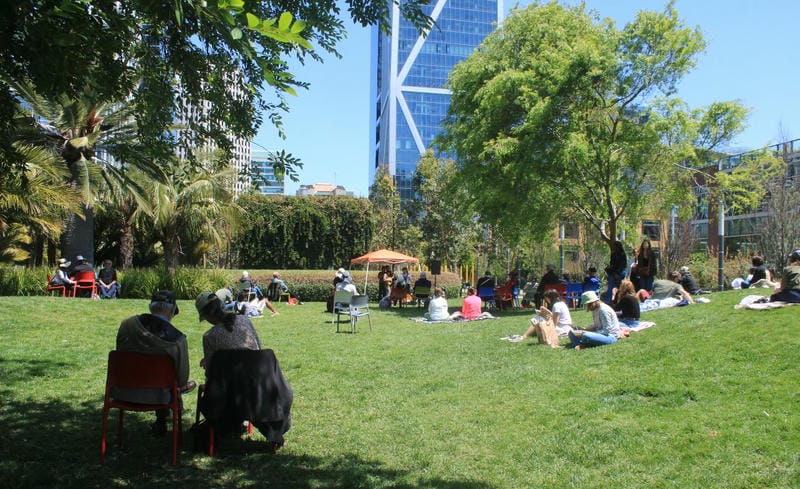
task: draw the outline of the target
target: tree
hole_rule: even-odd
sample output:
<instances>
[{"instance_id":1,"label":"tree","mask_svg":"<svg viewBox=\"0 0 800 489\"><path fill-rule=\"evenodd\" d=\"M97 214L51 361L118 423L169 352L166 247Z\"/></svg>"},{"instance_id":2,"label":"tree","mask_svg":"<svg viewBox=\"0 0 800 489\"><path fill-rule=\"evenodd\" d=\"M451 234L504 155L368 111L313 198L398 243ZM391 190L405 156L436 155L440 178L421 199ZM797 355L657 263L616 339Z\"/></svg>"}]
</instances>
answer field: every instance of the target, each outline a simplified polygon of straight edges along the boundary
<instances>
[{"instance_id":1,"label":"tree","mask_svg":"<svg viewBox=\"0 0 800 489\"><path fill-rule=\"evenodd\" d=\"M265 116L281 131L281 113L289 108L283 95L295 93L295 88L308 86L288 72L286 60L293 56L302 62L322 59L316 49L336 54L335 45L346 35L342 18L345 14L362 25L379 23L386 26L394 4L418 29L430 29L433 20L422 11L427 0L398 1L372 0L269 1L241 0L175 0L167 2L144 0L22 0L0 4L0 74L9 79L28 79L45 98L83 93L90 87L101 100L122 99L130 95L134 98L141 139L150 147L158 146L164 151L170 151L170 135L163 130L172 120L180 102L199 107L208 101L212 109L190 124L200 140L213 140L218 148L229 149L228 132L238 137L253 137ZM14 100L7 85L0 83L0 163L7 168L16 164L7 138L2 137L9 127Z\"/></svg>"},{"instance_id":2,"label":"tree","mask_svg":"<svg viewBox=\"0 0 800 489\"><path fill-rule=\"evenodd\" d=\"M764 203L768 213L765 219L761 222L760 231L759 247L764 256L776 264L777 269L781 269L786 265L788 254L800 246L800 178L791 170L769 182L766 187L768 194Z\"/></svg>"},{"instance_id":3,"label":"tree","mask_svg":"<svg viewBox=\"0 0 800 489\"><path fill-rule=\"evenodd\" d=\"M410 203L410 211L417 216L417 222L422 233L425 245L422 256L434 258L451 264L472 251L477 238L477 228L471 220L472 214L471 207L460 205L468 200L463 188L455 184L457 169L453 159L444 160L437 158L430 149L418 162L412 183L412 187L416 197Z\"/></svg>"},{"instance_id":4,"label":"tree","mask_svg":"<svg viewBox=\"0 0 800 489\"><path fill-rule=\"evenodd\" d=\"M369 188L369 199L373 205L375 225L371 246L372 249L380 249L384 248L398 250L399 234L407 224L404 219L400 205L400 195L386 166L380 166L376 172L373 185Z\"/></svg>"},{"instance_id":5,"label":"tree","mask_svg":"<svg viewBox=\"0 0 800 489\"><path fill-rule=\"evenodd\" d=\"M162 181L153 180L149 182L146 191L147 200L151 203L149 208L138 207L135 214L138 220L152 229L155 237L161 244L165 266L169 269L175 269L183 262L196 263L196 258L213 246L221 249L230 238L225 232L238 221L241 215L241 210L233 201L233 196L230 191L236 172L231 168L211 171L194 168L187 163L175 162L166 172L166 179Z\"/></svg>"},{"instance_id":6,"label":"tree","mask_svg":"<svg viewBox=\"0 0 800 489\"><path fill-rule=\"evenodd\" d=\"M55 154L63 166L66 181L80 196L82 206L79 213L73 213L68 220L62 243L62 256L71 257L82 254L93 263L94 245L94 206L103 191L117 189L124 193L138 193L139 186L129 178L128 170L132 169L151 178L160 176L160 170L147 155L139 138L132 104L120 101L104 101L89 89L72 97L63 94L52 99L39 94L29 80L6 80L18 100L17 115L14 121L13 139L31 147L43 149L38 155L46 161ZM21 159L22 167L32 164L46 164L27 159Z\"/></svg>"},{"instance_id":7,"label":"tree","mask_svg":"<svg viewBox=\"0 0 800 489\"><path fill-rule=\"evenodd\" d=\"M680 166L691 167L716 148L726 144L740 128L747 111L735 102L719 103L690 112L680 101L671 97L680 78L691 69L705 44L699 31L685 28L670 3L663 12L641 12L619 31L611 20L597 21L582 7L563 7L554 2L512 12L502 27L489 36L476 52L452 71L448 85L454 91L440 144L456 154L462 180L484 221L495 223L509 240L524 234L545 238L565 211L579 215L610 247L626 221L633 223L652 194L682 186L682 196L688 196L690 176Z\"/></svg>"}]
</instances>

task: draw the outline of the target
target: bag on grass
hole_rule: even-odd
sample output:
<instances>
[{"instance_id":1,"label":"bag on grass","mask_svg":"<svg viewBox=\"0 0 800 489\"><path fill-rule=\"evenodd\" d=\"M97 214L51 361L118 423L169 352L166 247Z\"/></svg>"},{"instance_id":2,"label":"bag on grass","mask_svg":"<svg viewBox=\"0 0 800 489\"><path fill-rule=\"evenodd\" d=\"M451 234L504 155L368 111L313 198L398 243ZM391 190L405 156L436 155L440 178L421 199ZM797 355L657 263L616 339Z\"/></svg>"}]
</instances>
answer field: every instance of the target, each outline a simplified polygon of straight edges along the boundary
<instances>
[{"instance_id":1,"label":"bag on grass","mask_svg":"<svg viewBox=\"0 0 800 489\"><path fill-rule=\"evenodd\" d=\"M554 348L559 347L559 338L554 324L551 318L545 318L540 316L536 318L538 326L536 330L538 342L540 344L545 344Z\"/></svg>"}]
</instances>

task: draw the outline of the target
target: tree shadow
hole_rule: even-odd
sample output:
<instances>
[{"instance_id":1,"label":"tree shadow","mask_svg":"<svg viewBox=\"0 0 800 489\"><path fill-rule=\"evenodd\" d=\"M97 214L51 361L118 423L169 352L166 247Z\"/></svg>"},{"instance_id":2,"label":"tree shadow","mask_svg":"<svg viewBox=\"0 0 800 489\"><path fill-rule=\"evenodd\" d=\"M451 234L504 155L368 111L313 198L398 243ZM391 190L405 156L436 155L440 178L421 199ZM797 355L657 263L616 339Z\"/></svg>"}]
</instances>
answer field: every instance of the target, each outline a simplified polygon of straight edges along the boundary
<instances>
[{"instance_id":1,"label":"tree shadow","mask_svg":"<svg viewBox=\"0 0 800 489\"><path fill-rule=\"evenodd\" d=\"M0 370L13 373L0 390L5 400L0 408L0 478L21 489L46 487L73 488L145 487L149 488L208 487L361 488L418 488L469 489L490 488L490 484L467 480L421 479L405 471L392 468L347 449L346 440L331 440L330 458L303 453L302 440L287 434L287 446L274 455L263 437L240 439L228 437L220 443L216 457L195 451L192 433L188 429L193 421L192 401L187 398L177 466L171 467L171 436L155 437L149 433L149 426L154 418L153 413L125 413L124 447L116 447L117 409L112 410L109 419L108 448L105 465L100 465L100 449L102 406L102 392L71 393L68 399L53 398L45 402L15 399L23 390L9 387L8 383L30 382L65 365L44 360L19 362L0 360ZM89 401L74 402L73 398L94 398Z\"/></svg>"}]
</instances>

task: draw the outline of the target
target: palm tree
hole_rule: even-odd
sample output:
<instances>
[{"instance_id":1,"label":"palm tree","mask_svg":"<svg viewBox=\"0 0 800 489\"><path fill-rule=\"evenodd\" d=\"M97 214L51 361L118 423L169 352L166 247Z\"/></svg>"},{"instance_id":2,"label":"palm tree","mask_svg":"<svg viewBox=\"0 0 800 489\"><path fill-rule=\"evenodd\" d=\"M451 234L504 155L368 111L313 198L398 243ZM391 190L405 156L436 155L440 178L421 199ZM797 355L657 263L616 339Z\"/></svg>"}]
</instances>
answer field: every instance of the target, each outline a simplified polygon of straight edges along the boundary
<instances>
[{"instance_id":1,"label":"palm tree","mask_svg":"<svg viewBox=\"0 0 800 489\"><path fill-rule=\"evenodd\" d=\"M32 265L41 265L42 249L45 242L55 243L63 230L66 217L81 212L80 196L76 190L65 182L67 174L57 155L45 148L31 146L16 142L13 147L21 162L24 169L17 178L3 179L3 187L0 191L0 261L22 262L29 259Z\"/></svg>"},{"instance_id":2,"label":"palm tree","mask_svg":"<svg viewBox=\"0 0 800 489\"><path fill-rule=\"evenodd\" d=\"M137 128L132 104L124 102L105 102L96 100L90 90L72 97L64 95L52 100L39 95L28 81L4 80L11 87L19 100L20 115L16 118L17 140L34 147L46 148L60 157L62 164L68 173L65 179L80 195L82 206L81 212L73 213L67 223L66 231L62 241L62 255L71 257L81 253L93 262L94 240L93 207L98 201L102 189L112 187L135 191L139 187L126 175L130 167L156 178L160 172L144 154L137 136Z\"/></svg>"},{"instance_id":3,"label":"palm tree","mask_svg":"<svg viewBox=\"0 0 800 489\"><path fill-rule=\"evenodd\" d=\"M206 168L192 169L189 164L176 161L166 171L166 179L162 181L150 180L146 191L147 200L150 204L149 210L141 207L135 211L140 221L145 221L153 230L162 247L165 265L169 269L174 269L181 264L181 257L201 253L210 246L223 247L228 237L229 230L238 220L241 210L235 203L231 191L233 179L237 176L231 167L216 172Z\"/></svg>"}]
</instances>

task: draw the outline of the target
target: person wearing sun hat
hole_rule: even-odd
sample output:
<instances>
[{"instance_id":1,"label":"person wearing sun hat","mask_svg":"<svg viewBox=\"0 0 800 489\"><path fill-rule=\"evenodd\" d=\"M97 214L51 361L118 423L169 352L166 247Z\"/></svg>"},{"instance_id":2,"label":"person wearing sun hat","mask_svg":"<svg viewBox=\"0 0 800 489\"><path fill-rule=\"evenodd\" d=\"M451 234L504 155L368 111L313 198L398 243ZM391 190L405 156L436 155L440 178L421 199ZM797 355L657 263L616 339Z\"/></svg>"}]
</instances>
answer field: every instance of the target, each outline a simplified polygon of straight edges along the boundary
<instances>
[{"instance_id":1,"label":"person wearing sun hat","mask_svg":"<svg viewBox=\"0 0 800 489\"><path fill-rule=\"evenodd\" d=\"M261 344L253 324L247 316L226 311L222 302L214 292L207 291L199 294L195 302L195 306L199 316L199 321L205 320L214 326L203 334L203 346L204 358L200 361L200 365L208 370L211 361L214 353L219 350L261 350Z\"/></svg>"},{"instance_id":2,"label":"person wearing sun hat","mask_svg":"<svg viewBox=\"0 0 800 489\"><path fill-rule=\"evenodd\" d=\"M614 343L620 338L621 334L619 323L615 311L609 306L600 300L596 292L592 291L586 291L581 296L581 303L584 304L586 310L592 313L593 322L592 326L585 328L581 330L571 331L568 334L571 344L577 351L588 347L605 345Z\"/></svg>"},{"instance_id":3,"label":"person wearing sun hat","mask_svg":"<svg viewBox=\"0 0 800 489\"><path fill-rule=\"evenodd\" d=\"M55 273L52 278L51 283L53 285L64 285L68 291L75 285L75 281L69 277L68 272L71 262L61 257L58 261L59 263Z\"/></svg>"},{"instance_id":4,"label":"person wearing sun hat","mask_svg":"<svg viewBox=\"0 0 800 489\"><path fill-rule=\"evenodd\" d=\"M185 335L171 324L172 319L179 313L175 295L171 290L158 290L153 293L149 307L150 313L132 316L122 321L118 330L116 340L116 350L130 351L149 354L167 354L172 358L175 366L178 384L182 394L192 391L196 386L196 382L188 380L190 368L187 339ZM137 389L134 391L129 390L111 393L116 399L148 404L169 402L171 395L168 390L148 390ZM156 421L150 430L155 434L162 435L167 432L167 418L169 409L156 411Z\"/></svg>"}]
</instances>

